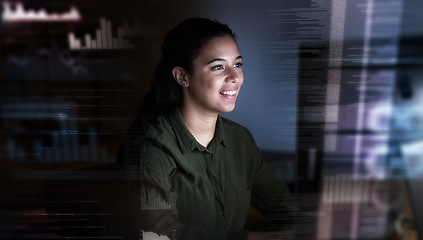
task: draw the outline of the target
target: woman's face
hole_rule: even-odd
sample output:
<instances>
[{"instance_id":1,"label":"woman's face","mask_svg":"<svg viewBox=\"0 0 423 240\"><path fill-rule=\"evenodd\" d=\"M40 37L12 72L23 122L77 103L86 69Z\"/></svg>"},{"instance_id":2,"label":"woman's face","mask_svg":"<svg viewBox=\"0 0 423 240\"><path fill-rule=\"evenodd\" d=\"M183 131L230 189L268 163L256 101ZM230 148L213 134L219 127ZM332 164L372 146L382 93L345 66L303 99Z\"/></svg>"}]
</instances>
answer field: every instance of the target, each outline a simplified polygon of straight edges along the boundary
<instances>
[{"instance_id":1,"label":"woman's face","mask_svg":"<svg viewBox=\"0 0 423 240\"><path fill-rule=\"evenodd\" d=\"M198 56L193 62L193 70L188 75L189 87L184 90L184 100L189 106L201 111L216 113L225 112L229 112L234 109L237 96L244 79L241 67L242 63L242 58L239 53L237 46L234 40L231 36L215 37L201 49Z\"/></svg>"}]
</instances>

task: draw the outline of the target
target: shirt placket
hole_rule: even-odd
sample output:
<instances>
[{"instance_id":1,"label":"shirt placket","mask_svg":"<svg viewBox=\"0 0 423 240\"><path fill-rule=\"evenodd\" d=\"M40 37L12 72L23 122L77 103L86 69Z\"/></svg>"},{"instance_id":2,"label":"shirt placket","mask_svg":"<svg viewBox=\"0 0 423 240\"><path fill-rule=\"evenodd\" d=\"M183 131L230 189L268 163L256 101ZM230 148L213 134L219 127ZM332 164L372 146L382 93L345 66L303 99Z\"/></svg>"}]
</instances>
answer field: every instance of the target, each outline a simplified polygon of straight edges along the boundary
<instances>
[{"instance_id":1,"label":"shirt placket","mask_svg":"<svg viewBox=\"0 0 423 240\"><path fill-rule=\"evenodd\" d=\"M216 210L221 217L222 221L222 225L224 223L225 215L224 201L222 188L221 175L219 163L217 159L216 158L215 154L208 150L207 150L203 153L205 154L205 158L207 165L207 171L209 180L214 192L215 198L217 202L217 206L218 206Z\"/></svg>"}]
</instances>

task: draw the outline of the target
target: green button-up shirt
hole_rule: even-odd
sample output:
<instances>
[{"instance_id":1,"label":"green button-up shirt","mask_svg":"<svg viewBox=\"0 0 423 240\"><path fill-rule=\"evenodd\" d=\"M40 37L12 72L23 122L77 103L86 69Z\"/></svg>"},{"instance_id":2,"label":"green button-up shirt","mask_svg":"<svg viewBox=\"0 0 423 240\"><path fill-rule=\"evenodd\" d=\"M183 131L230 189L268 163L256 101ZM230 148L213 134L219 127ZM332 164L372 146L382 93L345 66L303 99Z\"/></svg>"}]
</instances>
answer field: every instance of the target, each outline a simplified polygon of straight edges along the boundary
<instances>
[{"instance_id":1,"label":"green button-up shirt","mask_svg":"<svg viewBox=\"0 0 423 240\"><path fill-rule=\"evenodd\" d=\"M250 202L266 216L269 202L274 195L289 194L289 190L286 185L278 182L264 161L250 132L243 126L219 116L217 120L215 134L213 139L207 148L198 143L187 128L179 110L177 109L168 115L162 116L153 124L148 127L141 140L141 206L143 221L147 226L142 226L145 230L167 235L171 239L232 239L247 239L247 232L243 230Z\"/></svg>"}]
</instances>

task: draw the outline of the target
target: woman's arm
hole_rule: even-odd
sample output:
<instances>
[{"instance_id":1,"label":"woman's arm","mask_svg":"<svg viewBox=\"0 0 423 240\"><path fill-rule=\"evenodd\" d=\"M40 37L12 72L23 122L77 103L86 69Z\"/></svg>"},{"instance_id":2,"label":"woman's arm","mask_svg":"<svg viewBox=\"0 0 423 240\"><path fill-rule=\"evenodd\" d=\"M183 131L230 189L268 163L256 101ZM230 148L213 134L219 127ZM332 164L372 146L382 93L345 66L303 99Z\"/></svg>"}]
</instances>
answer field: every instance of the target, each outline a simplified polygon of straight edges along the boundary
<instances>
[{"instance_id":1,"label":"woman's arm","mask_svg":"<svg viewBox=\"0 0 423 240\"><path fill-rule=\"evenodd\" d=\"M292 193L286 184L277 180L272 171L264 160L254 140L251 135L251 139L253 146L253 151L254 161L256 161L256 166L252 184L252 190L251 203L257 210L265 216L268 226L272 225L272 229L283 230L292 230L294 217L294 212L296 204Z\"/></svg>"}]
</instances>

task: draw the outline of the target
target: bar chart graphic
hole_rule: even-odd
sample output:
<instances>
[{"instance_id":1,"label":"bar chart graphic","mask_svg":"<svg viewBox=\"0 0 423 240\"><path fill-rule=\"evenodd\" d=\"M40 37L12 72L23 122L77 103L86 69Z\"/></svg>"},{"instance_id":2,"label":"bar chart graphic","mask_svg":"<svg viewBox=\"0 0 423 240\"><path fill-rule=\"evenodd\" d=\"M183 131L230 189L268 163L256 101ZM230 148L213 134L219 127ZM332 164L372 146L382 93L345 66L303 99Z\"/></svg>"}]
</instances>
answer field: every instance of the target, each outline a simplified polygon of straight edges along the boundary
<instances>
[{"instance_id":1,"label":"bar chart graphic","mask_svg":"<svg viewBox=\"0 0 423 240\"><path fill-rule=\"evenodd\" d=\"M17 2L13 11L12 6L9 2L3 2L2 20L7 23L24 22L72 22L81 20L81 15L78 10L75 6L71 6L68 12L60 13L62 14L56 13L48 13L45 9L41 9L37 11L33 10L25 10L24 6L21 2Z\"/></svg>"},{"instance_id":2,"label":"bar chart graphic","mask_svg":"<svg viewBox=\"0 0 423 240\"><path fill-rule=\"evenodd\" d=\"M15 163L87 163L110 162L114 160L114 156L109 156L106 148L98 145L98 133L93 129L89 129L88 132L80 132L76 130L71 131L67 130L59 130L51 133L51 144L45 144L41 139L35 139L32 147L20 144L13 138L6 139L6 145L9 161ZM88 144L79 144L79 135L88 135Z\"/></svg>"},{"instance_id":3,"label":"bar chart graphic","mask_svg":"<svg viewBox=\"0 0 423 240\"><path fill-rule=\"evenodd\" d=\"M128 39L124 39L130 36L136 36L139 32L139 25L137 25L133 28L130 28L126 22L121 26L117 28L117 37L113 37L112 27L112 23L104 18L100 18L100 29L95 29L95 37L93 37L89 34L84 34L84 39L80 39L75 36L75 33L71 32L68 35L68 41L70 49L74 51L83 50L130 50L135 48L133 44L130 44ZM85 44L82 42L85 41Z\"/></svg>"},{"instance_id":4,"label":"bar chart graphic","mask_svg":"<svg viewBox=\"0 0 423 240\"><path fill-rule=\"evenodd\" d=\"M147 232L141 231L142 237L141 239L146 240L169 240L169 238L168 237L163 235L163 236L156 234L158 233L151 232Z\"/></svg>"},{"instance_id":5,"label":"bar chart graphic","mask_svg":"<svg viewBox=\"0 0 423 240\"><path fill-rule=\"evenodd\" d=\"M172 209L172 207L170 203L166 201L160 193L153 189L143 189L141 192L141 206L142 210L167 210Z\"/></svg>"},{"instance_id":6,"label":"bar chart graphic","mask_svg":"<svg viewBox=\"0 0 423 240\"><path fill-rule=\"evenodd\" d=\"M109 162L114 161L115 156L109 154L107 148L103 146L99 143L99 137L101 133L92 127L82 130L78 125L78 106L73 102L43 102L34 100L32 103L22 102L6 102L1 105L2 110L1 114L6 121L25 121L29 119L34 122L37 121L50 121L58 127L51 129L27 129L26 131L12 130L16 133L4 139L8 158L11 163L86 163Z\"/></svg>"}]
</instances>

